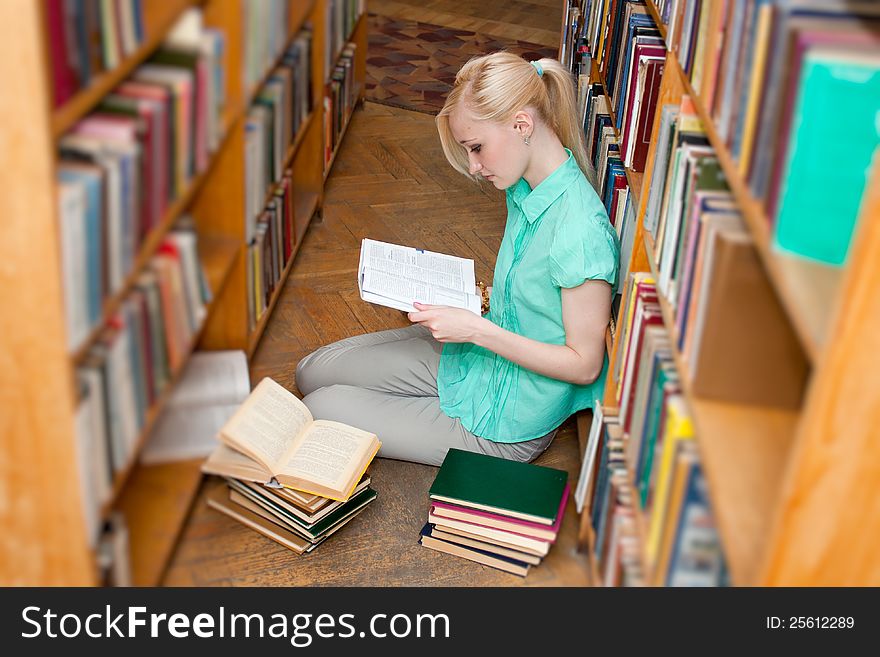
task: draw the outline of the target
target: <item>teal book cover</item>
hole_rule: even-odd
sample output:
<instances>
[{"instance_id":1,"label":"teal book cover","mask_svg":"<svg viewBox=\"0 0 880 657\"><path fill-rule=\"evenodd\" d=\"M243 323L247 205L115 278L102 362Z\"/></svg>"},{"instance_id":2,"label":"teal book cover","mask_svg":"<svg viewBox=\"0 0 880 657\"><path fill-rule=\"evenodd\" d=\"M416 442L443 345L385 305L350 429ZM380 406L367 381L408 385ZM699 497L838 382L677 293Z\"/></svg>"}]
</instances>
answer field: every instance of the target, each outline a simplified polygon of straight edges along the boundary
<instances>
[{"instance_id":1,"label":"teal book cover","mask_svg":"<svg viewBox=\"0 0 880 657\"><path fill-rule=\"evenodd\" d=\"M801 77L801 83L792 118L792 130L775 230L775 243L781 249L806 258L838 266L844 264L856 223L874 152L880 141L880 115L878 111L880 95L880 56L855 53L817 50L805 55Z\"/></svg>"},{"instance_id":2,"label":"teal book cover","mask_svg":"<svg viewBox=\"0 0 880 657\"><path fill-rule=\"evenodd\" d=\"M429 491L429 496L433 499L451 502L550 525L555 521L567 480L567 472L553 468L464 451L452 448L448 452Z\"/></svg>"}]
</instances>

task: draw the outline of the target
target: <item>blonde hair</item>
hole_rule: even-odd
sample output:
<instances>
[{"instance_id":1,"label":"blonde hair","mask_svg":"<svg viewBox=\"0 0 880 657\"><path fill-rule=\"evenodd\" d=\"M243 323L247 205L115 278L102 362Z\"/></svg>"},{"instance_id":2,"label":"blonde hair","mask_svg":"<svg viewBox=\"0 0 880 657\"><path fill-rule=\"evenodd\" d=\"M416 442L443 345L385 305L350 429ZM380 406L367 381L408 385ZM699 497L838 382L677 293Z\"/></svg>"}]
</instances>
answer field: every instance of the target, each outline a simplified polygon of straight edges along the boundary
<instances>
[{"instance_id":1,"label":"blonde hair","mask_svg":"<svg viewBox=\"0 0 880 657\"><path fill-rule=\"evenodd\" d=\"M591 183L595 180L592 165L586 155L582 128L578 119L573 77L556 59L542 58L536 62L544 72L540 75L535 65L512 53L500 51L469 60L457 73L454 85L436 120L443 151L453 168L468 177L479 178L470 175L467 149L455 140L449 125L449 116L462 104L479 120L505 123L512 120L515 113L528 107L533 108L539 117L572 153L579 166Z\"/></svg>"}]
</instances>

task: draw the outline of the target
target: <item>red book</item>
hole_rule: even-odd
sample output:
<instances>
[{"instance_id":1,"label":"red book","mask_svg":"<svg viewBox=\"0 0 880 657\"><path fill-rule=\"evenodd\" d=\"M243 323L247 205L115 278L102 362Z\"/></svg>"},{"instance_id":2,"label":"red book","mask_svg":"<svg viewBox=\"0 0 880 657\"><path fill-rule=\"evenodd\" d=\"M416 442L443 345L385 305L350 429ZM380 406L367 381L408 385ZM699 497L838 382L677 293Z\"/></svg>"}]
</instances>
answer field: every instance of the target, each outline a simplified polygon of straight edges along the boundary
<instances>
[{"instance_id":1,"label":"red book","mask_svg":"<svg viewBox=\"0 0 880 657\"><path fill-rule=\"evenodd\" d=\"M67 46L65 33L63 0L47 0L46 7L46 17L48 30L49 52L52 65L53 97L54 107L58 107L75 94L77 87L77 81L73 70L69 64L67 54Z\"/></svg>"},{"instance_id":2,"label":"red book","mask_svg":"<svg viewBox=\"0 0 880 657\"><path fill-rule=\"evenodd\" d=\"M631 167L634 171L643 172L645 168L650 145L657 103L660 93L660 87L665 65L665 60L652 60L646 63L645 85L638 118L632 138L635 140Z\"/></svg>"},{"instance_id":3,"label":"red book","mask_svg":"<svg viewBox=\"0 0 880 657\"><path fill-rule=\"evenodd\" d=\"M560 505L554 523L550 526L540 523L519 519L504 515L439 501L433 501L430 513L439 519L444 518L461 521L481 526L509 531L518 534L551 542L555 542L563 519L565 507L568 499L569 485L565 484Z\"/></svg>"}]
</instances>

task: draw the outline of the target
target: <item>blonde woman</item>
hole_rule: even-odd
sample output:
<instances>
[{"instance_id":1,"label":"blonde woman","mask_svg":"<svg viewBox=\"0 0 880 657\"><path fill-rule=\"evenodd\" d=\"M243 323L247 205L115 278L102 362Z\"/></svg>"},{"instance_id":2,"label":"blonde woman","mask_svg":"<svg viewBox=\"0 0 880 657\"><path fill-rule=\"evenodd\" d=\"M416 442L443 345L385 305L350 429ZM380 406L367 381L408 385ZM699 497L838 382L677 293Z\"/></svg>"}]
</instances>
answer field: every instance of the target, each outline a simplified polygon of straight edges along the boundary
<instances>
[{"instance_id":1,"label":"blonde woman","mask_svg":"<svg viewBox=\"0 0 880 657\"><path fill-rule=\"evenodd\" d=\"M577 117L572 78L562 65L551 58L530 62L510 53L498 52L471 60L462 67L437 122L444 153L452 166L463 174L506 191L507 222L495 269L488 312L481 317L463 309L416 304L417 311L408 314L412 327L353 337L322 348L300 361L295 379L314 417L342 421L376 433L383 443L379 456L439 465L450 447L531 462L549 446L559 425L574 412L591 406L602 394L605 367L604 340L618 268L618 242L600 199L586 177L590 170Z\"/></svg>"}]
</instances>

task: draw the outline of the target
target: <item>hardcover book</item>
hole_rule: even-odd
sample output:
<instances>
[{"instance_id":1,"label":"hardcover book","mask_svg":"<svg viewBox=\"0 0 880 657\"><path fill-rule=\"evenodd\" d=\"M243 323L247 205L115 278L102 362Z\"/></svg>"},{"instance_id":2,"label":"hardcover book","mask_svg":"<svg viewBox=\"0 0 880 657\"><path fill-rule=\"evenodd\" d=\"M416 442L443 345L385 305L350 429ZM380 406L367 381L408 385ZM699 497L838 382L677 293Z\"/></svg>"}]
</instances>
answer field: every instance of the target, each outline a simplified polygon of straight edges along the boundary
<instances>
[{"instance_id":1,"label":"hardcover book","mask_svg":"<svg viewBox=\"0 0 880 657\"><path fill-rule=\"evenodd\" d=\"M509 516L550 526L556 521L563 496L566 492L567 473L561 470L451 448L448 452L429 491L431 499Z\"/></svg>"}]
</instances>

